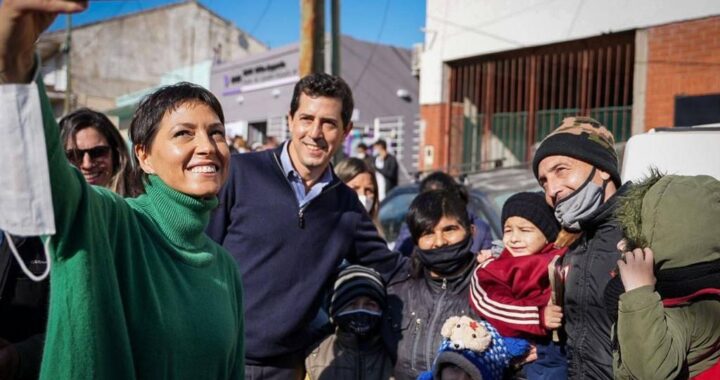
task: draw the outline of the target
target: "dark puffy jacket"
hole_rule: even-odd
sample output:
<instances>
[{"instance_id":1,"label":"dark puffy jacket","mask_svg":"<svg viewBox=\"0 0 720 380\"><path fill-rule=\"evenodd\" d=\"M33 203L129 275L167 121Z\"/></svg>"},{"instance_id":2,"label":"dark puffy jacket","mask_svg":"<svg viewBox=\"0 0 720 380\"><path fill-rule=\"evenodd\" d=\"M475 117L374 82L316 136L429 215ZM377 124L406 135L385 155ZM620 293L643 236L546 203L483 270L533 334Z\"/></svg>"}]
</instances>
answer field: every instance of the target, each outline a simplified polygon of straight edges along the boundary
<instances>
[{"instance_id":1,"label":"dark puffy jacket","mask_svg":"<svg viewBox=\"0 0 720 380\"><path fill-rule=\"evenodd\" d=\"M564 305L563 313L565 318L564 327L567 334L568 373L571 379L612 379L611 321L606 310L604 300L604 292L616 269L620 255L616 246L623 236L623 230L613 216L618 203L618 198L627 188L626 184L612 197L590 216L587 221L581 223L583 234L570 248L559 263L566 271Z\"/></svg>"},{"instance_id":2,"label":"dark puffy jacket","mask_svg":"<svg viewBox=\"0 0 720 380\"><path fill-rule=\"evenodd\" d=\"M49 298L49 280L35 282L28 278L22 271L3 236L0 240L0 338L14 344L20 358L20 368L14 379L34 379L38 377L44 342ZM27 238L13 237L14 244L29 270L38 275L45 270L46 263L43 251L43 245L39 238L33 237Z\"/></svg>"},{"instance_id":3,"label":"dark puffy jacket","mask_svg":"<svg viewBox=\"0 0 720 380\"><path fill-rule=\"evenodd\" d=\"M388 318L390 318L390 343L391 351L396 354L395 376L396 380L416 379L421 372L431 369L442 339L440 332L443 324L450 316L470 315L469 300L469 289L470 279L475 265L471 265L466 272L454 278L440 279L430 279L427 274L420 278L409 278L388 286Z\"/></svg>"},{"instance_id":4,"label":"dark puffy jacket","mask_svg":"<svg viewBox=\"0 0 720 380\"><path fill-rule=\"evenodd\" d=\"M337 330L336 334L328 337L317 346L311 350L305 361L307 376L310 380L390 380L395 379L392 375L393 369L391 358L385 346L379 336L369 341L360 341L353 334Z\"/></svg>"}]
</instances>

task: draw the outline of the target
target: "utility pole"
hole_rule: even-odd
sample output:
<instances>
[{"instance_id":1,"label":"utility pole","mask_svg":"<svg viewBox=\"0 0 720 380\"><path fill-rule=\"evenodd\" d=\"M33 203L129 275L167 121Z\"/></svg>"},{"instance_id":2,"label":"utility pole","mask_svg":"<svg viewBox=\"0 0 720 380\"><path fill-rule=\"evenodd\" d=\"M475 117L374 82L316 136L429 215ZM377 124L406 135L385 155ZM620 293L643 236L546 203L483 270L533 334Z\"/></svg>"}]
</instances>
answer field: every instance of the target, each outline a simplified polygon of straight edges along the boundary
<instances>
[{"instance_id":1,"label":"utility pole","mask_svg":"<svg viewBox=\"0 0 720 380\"><path fill-rule=\"evenodd\" d=\"M64 48L66 68L66 84L64 104L64 114L67 115L71 111L72 105L72 83L71 60L71 43L72 21L72 15L67 13L67 23L65 44Z\"/></svg>"},{"instance_id":2,"label":"utility pole","mask_svg":"<svg viewBox=\"0 0 720 380\"><path fill-rule=\"evenodd\" d=\"M340 76L341 72L341 57L340 24L340 0L331 0L331 28L332 48L331 71L332 75Z\"/></svg>"},{"instance_id":3,"label":"utility pole","mask_svg":"<svg viewBox=\"0 0 720 380\"><path fill-rule=\"evenodd\" d=\"M324 0L300 0L301 10L300 53L299 72L300 78L311 73L324 72Z\"/></svg>"}]
</instances>

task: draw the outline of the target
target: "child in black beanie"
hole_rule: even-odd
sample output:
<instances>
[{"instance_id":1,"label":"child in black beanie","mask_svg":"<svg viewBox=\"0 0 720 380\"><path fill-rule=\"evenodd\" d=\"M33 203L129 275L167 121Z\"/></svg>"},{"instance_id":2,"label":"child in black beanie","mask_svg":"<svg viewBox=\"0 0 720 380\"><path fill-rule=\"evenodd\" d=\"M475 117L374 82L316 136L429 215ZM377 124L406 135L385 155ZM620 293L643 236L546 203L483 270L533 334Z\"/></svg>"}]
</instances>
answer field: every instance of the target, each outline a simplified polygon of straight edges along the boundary
<instances>
[{"instance_id":1,"label":"child in black beanie","mask_svg":"<svg viewBox=\"0 0 720 380\"><path fill-rule=\"evenodd\" d=\"M548 268L553 261L565 253L566 248L557 248L554 243L559 231L559 225L551 209L540 193L526 192L513 195L504 204L502 214L504 250L499 257L489 259L480 264L472 279L470 303L474 310L493 325L503 336L527 338L534 343L539 359L523 366L527 379L550 379L567 378L567 364L564 350L550 340L551 331L560 328L562 319L562 308L551 303L552 292Z\"/></svg>"},{"instance_id":2,"label":"child in black beanie","mask_svg":"<svg viewBox=\"0 0 720 380\"><path fill-rule=\"evenodd\" d=\"M380 274L371 268L358 265L351 265L340 271L334 285L329 311L331 319L336 328L335 333L328 337L310 352L305 361L308 380L326 379L351 380L359 378L386 380L392 379L393 362L381 336L382 317L386 308L387 298L385 285Z\"/></svg>"}]
</instances>

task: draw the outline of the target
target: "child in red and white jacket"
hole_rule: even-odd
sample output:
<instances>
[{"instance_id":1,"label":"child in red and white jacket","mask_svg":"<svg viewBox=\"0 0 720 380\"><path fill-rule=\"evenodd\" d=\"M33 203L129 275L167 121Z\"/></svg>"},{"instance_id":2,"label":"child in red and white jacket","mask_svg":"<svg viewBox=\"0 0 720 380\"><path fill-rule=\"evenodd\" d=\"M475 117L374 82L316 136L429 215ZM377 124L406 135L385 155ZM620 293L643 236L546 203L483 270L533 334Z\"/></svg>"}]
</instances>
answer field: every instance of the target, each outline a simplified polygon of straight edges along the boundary
<instances>
[{"instance_id":1,"label":"child in red and white jacket","mask_svg":"<svg viewBox=\"0 0 720 380\"><path fill-rule=\"evenodd\" d=\"M552 341L551 336L552 330L560 328L562 320L562 308L551 303L552 292L548 267L555 258L563 255L567 248L556 248L554 243L560 228L551 208L547 205L541 193L524 192L513 195L504 204L502 214L504 251L497 257L488 259L478 266L471 282L470 303L475 312L489 322L504 336L525 338L533 342L538 359L524 365L523 370L528 379L567 379L567 361L563 347Z\"/></svg>"}]
</instances>

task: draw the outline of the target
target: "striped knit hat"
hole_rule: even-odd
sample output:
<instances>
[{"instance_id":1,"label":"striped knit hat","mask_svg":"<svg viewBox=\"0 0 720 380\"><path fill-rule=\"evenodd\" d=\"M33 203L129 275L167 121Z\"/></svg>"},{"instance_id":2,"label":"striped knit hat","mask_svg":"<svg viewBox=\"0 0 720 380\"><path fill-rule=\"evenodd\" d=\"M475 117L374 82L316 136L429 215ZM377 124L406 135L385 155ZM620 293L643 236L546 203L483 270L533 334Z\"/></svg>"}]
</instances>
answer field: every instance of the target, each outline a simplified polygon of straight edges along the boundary
<instances>
[{"instance_id":1,"label":"striped knit hat","mask_svg":"<svg viewBox=\"0 0 720 380\"><path fill-rule=\"evenodd\" d=\"M551 156L568 156L585 162L609 174L616 186L620 186L621 182L617 155L614 148L614 138L612 133L604 126L594 119L587 117L568 117L563 120L562 124L545 138L540 144L533 159L533 170L536 178L538 178L538 168L541 161L545 158Z\"/></svg>"},{"instance_id":2,"label":"striped knit hat","mask_svg":"<svg viewBox=\"0 0 720 380\"><path fill-rule=\"evenodd\" d=\"M380 307L384 310L386 305L386 289L382 278L378 272L371 268L358 265L351 265L341 270L335 283L329 311L331 317L333 317L349 303L360 296L366 296L371 298L377 302Z\"/></svg>"}]
</instances>

